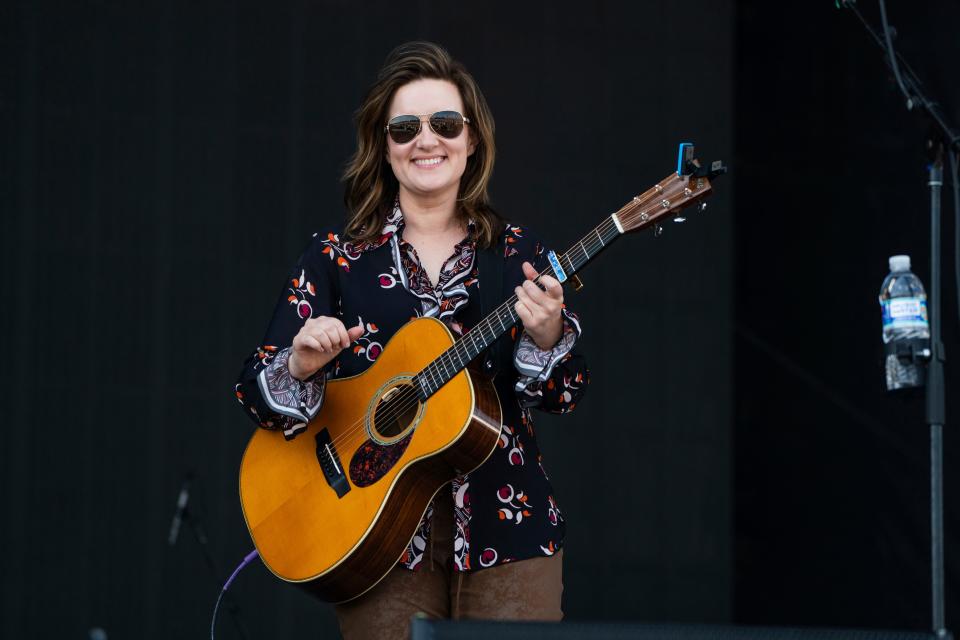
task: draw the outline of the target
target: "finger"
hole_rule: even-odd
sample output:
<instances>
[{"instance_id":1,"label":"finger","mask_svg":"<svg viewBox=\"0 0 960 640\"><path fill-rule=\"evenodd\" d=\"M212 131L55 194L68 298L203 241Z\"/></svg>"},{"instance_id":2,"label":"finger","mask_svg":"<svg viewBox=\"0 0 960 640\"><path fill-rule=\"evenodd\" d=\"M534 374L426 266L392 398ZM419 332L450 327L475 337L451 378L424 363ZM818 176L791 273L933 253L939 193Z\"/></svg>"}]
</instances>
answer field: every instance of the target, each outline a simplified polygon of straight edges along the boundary
<instances>
[{"instance_id":1,"label":"finger","mask_svg":"<svg viewBox=\"0 0 960 640\"><path fill-rule=\"evenodd\" d=\"M324 352L322 345L311 335L307 335L299 339L299 344L303 347L312 350L320 352ZM295 339L295 343L297 342Z\"/></svg>"},{"instance_id":2,"label":"finger","mask_svg":"<svg viewBox=\"0 0 960 640\"><path fill-rule=\"evenodd\" d=\"M515 288L515 293L519 301L523 302L527 307L532 306L532 301L528 292L523 286L519 286Z\"/></svg>"},{"instance_id":3,"label":"finger","mask_svg":"<svg viewBox=\"0 0 960 640\"><path fill-rule=\"evenodd\" d=\"M337 321L336 330L338 336L339 346L341 348L347 348L351 342L349 335L347 331L342 322Z\"/></svg>"},{"instance_id":4,"label":"finger","mask_svg":"<svg viewBox=\"0 0 960 640\"><path fill-rule=\"evenodd\" d=\"M332 339L325 331L319 330L311 335L319 342L323 349L331 351L338 350L334 348Z\"/></svg>"},{"instance_id":5,"label":"finger","mask_svg":"<svg viewBox=\"0 0 960 640\"><path fill-rule=\"evenodd\" d=\"M350 328L347 332L351 343L360 338L364 334L365 330L362 325L358 325Z\"/></svg>"},{"instance_id":6,"label":"finger","mask_svg":"<svg viewBox=\"0 0 960 640\"><path fill-rule=\"evenodd\" d=\"M522 269L525 276L529 279L534 279L537 277L538 273L529 261L525 261L522 265Z\"/></svg>"},{"instance_id":7,"label":"finger","mask_svg":"<svg viewBox=\"0 0 960 640\"><path fill-rule=\"evenodd\" d=\"M553 300L531 280L527 280L522 283L522 288L537 305L543 305L547 304Z\"/></svg>"},{"instance_id":8,"label":"finger","mask_svg":"<svg viewBox=\"0 0 960 640\"><path fill-rule=\"evenodd\" d=\"M533 317L529 309L522 301L519 300L514 306L515 311L525 326L532 326L533 322Z\"/></svg>"},{"instance_id":9,"label":"finger","mask_svg":"<svg viewBox=\"0 0 960 640\"><path fill-rule=\"evenodd\" d=\"M517 299L523 305L526 315L524 322L524 326L536 325L541 322L540 318L546 315L542 307L534 297L535 293L528 288L532 286L534 291L538 291L535 285L533 285L529 281L525 281L518 289ZM539 291L540 296L545 295Z\"/></svg>"},{"instance_id":10,"label":"finger","mask_svg":"<svg viewBox=\"0 0 960 640\"><path fill-rule=\"evenodd\" d=\"M543 275L540 280L539 283L544 286L546 293L551 297L555 299L562 299L563 295L563 287L556 278L548 275Z\"/></svg>"}]
</instances>

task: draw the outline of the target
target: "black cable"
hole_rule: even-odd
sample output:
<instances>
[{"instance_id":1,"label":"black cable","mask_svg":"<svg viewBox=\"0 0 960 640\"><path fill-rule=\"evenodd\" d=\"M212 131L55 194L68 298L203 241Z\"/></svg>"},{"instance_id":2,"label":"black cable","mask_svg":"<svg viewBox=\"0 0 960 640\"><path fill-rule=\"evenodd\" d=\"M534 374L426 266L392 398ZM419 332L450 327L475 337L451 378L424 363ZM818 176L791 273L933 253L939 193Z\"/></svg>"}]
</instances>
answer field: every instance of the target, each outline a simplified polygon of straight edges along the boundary
<instances>
[{"instance_id":1,"label":"black cable","mask_svg":"<svg viewBox=\"0 0 960 640\"><path fill-rule=\"evenodd\" d=\"M913 106L913 98L907 90L900 73L896 55L893 46L890 30L887 19L885 5L885 0L878 0L879 4L882 24L887 53L890 60L890 65L896 80L907 101L906 105L908 110L912 110Z\"/></svg>"},{"instance_id":2,"label":"black cable","mask_svg":"<svg viewBox=\"0 0 960 640\"><path fill-rule=\"evenodd\" d=\"M887 32L883 37L869 24L857 8L855 0L836 0L837 7L851 11L860 22L877 45L884 53L884 60L893 73L908 99L907 107L921 107L927 114L934 126L943 132L945 142L947 149L953 152L960 152L960 133L954 131L947 123L937 103L930 101L920 88L924 85L906 60L892 48L892 37L888 26ZM891 38L889 48L885 42L886 38ZM881 6L885 16L885 6Z\"/></svg>"}]
</instances>

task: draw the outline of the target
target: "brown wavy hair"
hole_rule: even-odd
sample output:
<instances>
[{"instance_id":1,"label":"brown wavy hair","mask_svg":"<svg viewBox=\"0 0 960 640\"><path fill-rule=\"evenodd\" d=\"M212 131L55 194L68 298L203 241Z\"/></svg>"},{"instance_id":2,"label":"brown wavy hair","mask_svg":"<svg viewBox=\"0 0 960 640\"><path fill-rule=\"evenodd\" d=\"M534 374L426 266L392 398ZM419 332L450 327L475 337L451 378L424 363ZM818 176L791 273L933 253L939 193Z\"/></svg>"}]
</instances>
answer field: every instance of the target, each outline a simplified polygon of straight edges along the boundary
<instances>
[{"instance_id":1,"label":"brown wavy hair","mask_svg":"<svg viewBox=\"0 0 960 640\"><path fill-rule=\"evenodd\" d=\"M431 42L417 41L400 45L388 55L375 81L368 91L355 115L357 134L357 149L347 164L343 177L346 184L344 199L348 214L345 235L357 241L371 241L378 238L387 215L391 212L400 186L386 159L386 125L390 103L397 89L413 80L436 79L449 81L458 88L469 122L467 129L476 145L474 153L468 157L458 192L456 215L464 219L472 218L476 225L476 241L481 248L491 246L502 231L503 221L490 205L488 186L493 170L495 153L494 121L486 101L475 81L462 64L452 58L444 48Z\"/></svg>"}]
</instances>

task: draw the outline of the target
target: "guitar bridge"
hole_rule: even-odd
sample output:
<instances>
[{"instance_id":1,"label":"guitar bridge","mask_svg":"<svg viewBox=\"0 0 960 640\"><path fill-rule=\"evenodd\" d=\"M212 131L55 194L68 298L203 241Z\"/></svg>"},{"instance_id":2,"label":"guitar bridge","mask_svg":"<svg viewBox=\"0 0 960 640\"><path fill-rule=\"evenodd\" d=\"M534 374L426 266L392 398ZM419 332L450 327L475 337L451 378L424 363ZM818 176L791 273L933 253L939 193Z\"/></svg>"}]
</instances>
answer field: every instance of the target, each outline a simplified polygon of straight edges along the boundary
<instances>
[{"instance_id":1,"label":"guitar bridge","mask_svg":"<svg viewBox=\"0 0 960 640\"><path fill-rule=\"evenodd\" d=\"M327 429L323 428L316 433L316 455L327 482L341 499L350 490L350 486L335 447L331 440Z\"/></svg>"}]
</instances>

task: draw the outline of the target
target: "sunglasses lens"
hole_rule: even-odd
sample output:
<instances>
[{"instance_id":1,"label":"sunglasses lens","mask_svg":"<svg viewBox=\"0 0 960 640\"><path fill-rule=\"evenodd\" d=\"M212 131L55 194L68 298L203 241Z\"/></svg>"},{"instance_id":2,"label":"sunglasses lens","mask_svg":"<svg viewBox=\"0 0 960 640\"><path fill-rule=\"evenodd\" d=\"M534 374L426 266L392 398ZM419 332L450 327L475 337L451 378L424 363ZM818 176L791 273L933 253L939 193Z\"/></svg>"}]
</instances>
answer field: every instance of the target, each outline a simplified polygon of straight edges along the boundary
<instances>
[{"instance_id":1,"label":"sunglasses lens","mask_svg":"<svg viewBox=\"0 0 960 640\"><path fill-rule=\"evenodd\" d=\"M454 111L442 111L432 115L430 119L430 126L436 134L449 139L456 138L463 131L464 121L462 115Z\"/></svg>"},{"instance_id":2,"label":"sunglasses lens","mask_svg":"<svg viewBox=\"0 0 960 640\"><path fill-rule=\"evenodd\" d=\"M387 127L389 134L395 143L399 144L403 144L412 140L419 133L420 127L420 119L415 116L399 116L389 121Z\"/></svg>"}]
</instances>

